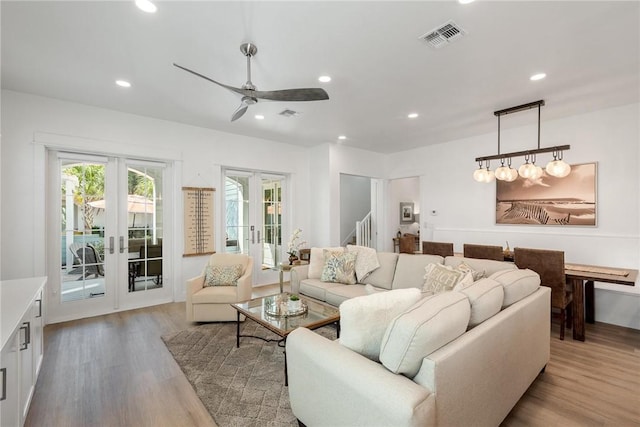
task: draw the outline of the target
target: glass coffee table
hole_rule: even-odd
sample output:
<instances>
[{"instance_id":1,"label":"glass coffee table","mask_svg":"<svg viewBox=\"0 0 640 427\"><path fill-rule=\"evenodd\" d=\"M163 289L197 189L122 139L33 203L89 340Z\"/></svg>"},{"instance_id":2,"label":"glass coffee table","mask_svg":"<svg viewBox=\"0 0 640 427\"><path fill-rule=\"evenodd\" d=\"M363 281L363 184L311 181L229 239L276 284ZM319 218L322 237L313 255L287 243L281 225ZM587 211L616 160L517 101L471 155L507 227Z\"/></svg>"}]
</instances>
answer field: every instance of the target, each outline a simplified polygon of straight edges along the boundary
<instances>
[{"instance_id":1,"label":"glass coffee table","mask_svg":"<svg viewBox=\"0 0 640 427\"><path fill-rule=\"evenodd\" d=\"M340 330L339 325L340 316L339 310L335 307L300 295L303 308L291 312L286 305L289 294L283 293L275 295L258 298L242 303L231 304L237 312L236 345L240 347L240 338L256 338L267 342L278 341L278 345L284 348L286 344L286 336L298 327L303 327L313 330L331 324L335 324L338 338ZM279 336L281 339L269 339L256 336L240 334L240 315L245 316ZM288 385L286 351L285 352L285 386Z\"/></svg>"}]
</instances>

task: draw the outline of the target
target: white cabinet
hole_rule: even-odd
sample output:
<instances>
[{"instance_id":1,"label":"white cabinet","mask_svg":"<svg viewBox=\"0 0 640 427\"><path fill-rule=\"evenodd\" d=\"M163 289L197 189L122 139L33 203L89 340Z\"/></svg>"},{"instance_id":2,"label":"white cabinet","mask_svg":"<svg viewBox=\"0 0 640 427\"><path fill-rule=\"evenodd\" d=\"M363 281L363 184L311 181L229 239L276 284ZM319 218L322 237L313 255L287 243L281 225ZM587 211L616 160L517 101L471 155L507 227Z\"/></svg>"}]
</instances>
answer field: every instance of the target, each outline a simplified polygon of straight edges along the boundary
<instances>
[{"instance_id":1,"label":"white cabinet","mask_svg":"<svg viewBox=\"0 0 640 427\"><path fill-rule=\"evenodd\" d=\"M1 345L0 362L0 427L19 427L23 425L27 415L41 364L43 355L43 329L42 304L43 288L47 278L36 278L5 281L0 282L0 333Z\"/></svg>"},{"instance_id":2,"label":"white cabinet","mask_svg":"<svg viewBox=\"0 0 640 427\"><path fill-rule=\"evenodd\" d=\"M17 426L20 425L20 406L18 393L15 391L19 389L18 360L19 334L16 330L8 340L0 354L0 380L3 382L0 385L0 426L5 427Z\"/></svg>"}]
</instances>

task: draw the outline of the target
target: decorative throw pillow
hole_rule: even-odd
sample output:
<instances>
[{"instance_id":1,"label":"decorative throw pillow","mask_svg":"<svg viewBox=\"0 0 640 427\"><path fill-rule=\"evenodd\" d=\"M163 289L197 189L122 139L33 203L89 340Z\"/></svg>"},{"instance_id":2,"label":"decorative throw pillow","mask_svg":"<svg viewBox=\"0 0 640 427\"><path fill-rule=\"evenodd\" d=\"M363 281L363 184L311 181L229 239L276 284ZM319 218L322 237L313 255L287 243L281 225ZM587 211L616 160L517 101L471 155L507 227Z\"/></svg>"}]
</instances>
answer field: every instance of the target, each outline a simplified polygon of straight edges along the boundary
<instances>
[{"instance_id":1,"label":"decorative throw pillow","mask_svg":"<svg viewBox=\"0 0 640 427\"><path fill-rule=\"evenodd\" d=\"M485 276L485 271L479 271L474 269L464 262L462 262L455 268L459 270L466 273L468 272L472 273L473 281L477 281Z\"/></svg>"},{"instance_id":2,"label":"decorative throw pillow","mask_svg":"<svg viewBox=\"0 0 640 427\"><path fill-rule=\"evenodd\" d=\"M425 292L429 292L438 293L452 290L467 274L448 266L446 266L432 263L427 265L425 268L426 273L424 277L425 280L422 291Z\"/></svg>"},{"instance_id":3,"label":"decorative throw pillow","mask_svg":"<svg viewBox=\"0 0 640 427\"><path fill-rule=\"evenodd\" d=\"M356 253L355 270L356 274L356 278L359 283L363 283L363 280L373 271L380 267L380 265L376 250L372 248L355 245L347 245L347 251Z\"/></svg>"},{"instance_id":4,"label":"decorative throw pillow","mask_svg":"<svg viewBox=\"0 0 640 427\"><path fill-rule=\"evenodd\" d=\"M308 279L320 279L324 268L325 263L324 258L324 249L329 250L333 252L341 253L345 252L343 247L337 247L323 248L311 247L310 258L308 270Z\"/></svg>"},{"instance_id":5,"label":"decorative throw pillow","mask_svg":"<svg viewBox=\"0 0 640 427\"><path fill-rule=\"evenodd\" d=\"M204 272L205 278L204 287L214 286L237 286L237 281L242 275L244 266L241 263L236 265L207 265Z\"/></svg>"},{"instance_id":6,"label":"decorative throw pillow","mask_svg":"<svg viewBox=\"0 0 640 427\"><path fill-rule=\"evenodd\" d=\"M338 253L328 250L324 250L325 264L321 276L321 281L326 282L342 283L347 285L356 283L355 268L356 253L350 252Z\"/></svg>"},{"instance_id":7,"label":"decorative throw pillow","mask_svg":"<svg viewBox=\"0 0 640 427\"><path fill-rule=\"evenodd\" d=\"M344 346L368 358L377 362L379 358L381 342L386 330L393 319L420 300L421 296L419 289L412 288L378 292L370 295L355 297L342 302L339 307L340 313L340 334L339 343Z\"/></svg>"}]
</instances>

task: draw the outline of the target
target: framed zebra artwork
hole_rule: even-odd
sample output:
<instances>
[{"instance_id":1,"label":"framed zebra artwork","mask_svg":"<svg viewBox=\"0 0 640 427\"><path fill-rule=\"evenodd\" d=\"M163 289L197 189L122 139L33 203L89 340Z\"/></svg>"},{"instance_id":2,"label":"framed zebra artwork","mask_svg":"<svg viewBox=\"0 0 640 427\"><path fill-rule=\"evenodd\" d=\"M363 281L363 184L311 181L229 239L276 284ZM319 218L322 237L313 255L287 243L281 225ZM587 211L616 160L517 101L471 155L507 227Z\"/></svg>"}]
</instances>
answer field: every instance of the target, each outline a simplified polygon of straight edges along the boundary
<instances>
[{"instance_id":1,"label":"framed zebra artwork","mask_svg":"<svg viewBox=\"0 0 640 427\"><path fill-rule=\"evenodd\" d=\"M597 210L596 188L597 184L597 163L587 163L583 164L571 165L571 172L566 178L559 178L551 176L544 172L542 177L536 180L525 179L519 176L514 182L497 181L496 196L496 224L519 224L574 226L596 226Z\"/></svg>"}]
</instances>

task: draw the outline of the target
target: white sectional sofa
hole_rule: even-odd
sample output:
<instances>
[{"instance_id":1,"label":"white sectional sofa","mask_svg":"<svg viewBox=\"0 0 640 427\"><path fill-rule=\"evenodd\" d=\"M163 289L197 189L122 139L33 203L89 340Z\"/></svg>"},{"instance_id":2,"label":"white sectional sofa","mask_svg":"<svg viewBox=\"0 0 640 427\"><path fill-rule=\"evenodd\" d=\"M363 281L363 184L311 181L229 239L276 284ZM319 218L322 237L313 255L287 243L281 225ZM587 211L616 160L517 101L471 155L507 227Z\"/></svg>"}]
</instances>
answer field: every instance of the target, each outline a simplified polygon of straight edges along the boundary
<instances>
[{"instance_id":1,"label":"white sectional sofa","mask_svg":"<svg viewBox=\"0 0 640 427\"><path fill-rule=\"evenodd\" d=\"M338 307L346 299L366 295L365 285L369 284L379 291L409 288L421 288L424 282L425 268L429 263L437 263L455 267L464 262L476 271L485 271L485 276L489 276L497 271L517 268L514 263L480 259L466 258L454 256L444 258L436 255L415 254L403 254L384 252L378 252L377 255L380 266L355 285L347 285L339 283L325 282L320 280L319 269L310 264L295 267L291 269L291 292L306 295ZM312 273L310 278L310 268ZM312 274L315 269L316 274Z\"/></svg>"},{"instance_id":2,"label":"white sectional sofa","mask_svg":"<svg viewBox=\"0 0 640 427\"><path fill-rule=\"evenodd\" d=\"M463 261L475 269L483 270L493 278L482 279L461 290L440 293L420 299L391 320L380 341L379 355L372 356L349 346L346 329L355 324L363 329L363 334L375 335L364 315L360 326L352 320L342 326L343 340L332 341L304 328L299 328L289 335L286 344L290 403L294 415L307 426L498 426L548 363L550 351L550 288L539 286L539 278L534 272L518 270L511 264L487 260L380 253L380 268L363 281L392 293L365 296L364 284L348 285L328 284L306 277L308 269L298 266L291 281L295 291L338 305L347 299L341 310L368 303L372 298L389 298L400 293L415 292L400 289L422 286L425 263L439 261L453 266Z\"/></svg>"}]
</instances>

